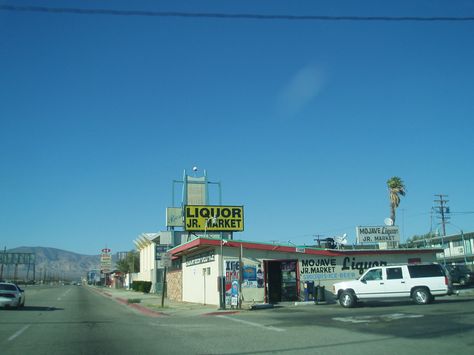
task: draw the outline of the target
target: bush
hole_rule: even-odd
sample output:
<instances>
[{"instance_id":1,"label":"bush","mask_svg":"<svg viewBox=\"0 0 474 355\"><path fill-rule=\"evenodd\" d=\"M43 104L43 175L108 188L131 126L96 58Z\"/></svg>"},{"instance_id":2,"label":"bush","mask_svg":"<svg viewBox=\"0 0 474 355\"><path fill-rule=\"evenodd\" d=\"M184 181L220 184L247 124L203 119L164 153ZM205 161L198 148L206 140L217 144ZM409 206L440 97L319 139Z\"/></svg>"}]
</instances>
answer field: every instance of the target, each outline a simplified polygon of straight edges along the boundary
<instances>
[{"instance_id":1,"label":"bush","mask_svg":"<svg viewBox=\"0 0 474 355\"><path fill-rule=\"evenodd\" d=\"M149 293L151 289L152 283L153 282L149 282L145 281L143 284L143 292L145 293Z\"/></svg>"},{"instance_id":2,"label":"bush","mask_svg":"<svg viewBox=\"0 0 474 355\"><path fill-rule=\"evenodd\" d=\"M138 291L138 286L141 281L133 281L132 284L132 290L137 291Z\"/></svg>"},{"instance_id":3,"label":"bush","mask_svg":"<svg viewBox=\"0 0 474 355\"><path fill-rule=\"evenodd\" d=\"M128 299L127 302L128 304L137 303L141 303L141 300L139 299Z\"/></svg>"},{"instance_id":4,"label":"bush","mask_svg":"<svg viewBox=\"0 0 474 355\"><path fill-rule=\"evenodd\" d=\"M137 292L149 293L151 289L152 283L147 281L133 281L132 284L132 289Z\"/></svg>"}]
</instances>

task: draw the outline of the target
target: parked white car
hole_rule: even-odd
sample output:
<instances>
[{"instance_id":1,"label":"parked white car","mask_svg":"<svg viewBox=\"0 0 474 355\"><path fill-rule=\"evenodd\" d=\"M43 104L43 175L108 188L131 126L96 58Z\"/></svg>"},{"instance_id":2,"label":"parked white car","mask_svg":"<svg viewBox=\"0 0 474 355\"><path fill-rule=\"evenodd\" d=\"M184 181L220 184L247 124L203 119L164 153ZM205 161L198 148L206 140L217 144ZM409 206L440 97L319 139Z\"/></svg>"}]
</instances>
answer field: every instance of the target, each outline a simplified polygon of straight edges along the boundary
<instances>
[{"instance_id":1,"label":"parked white car","mask_svg":"<svg viewBox=\"0 0 474 355\"><path fill-rule=\"evenodd\" d=\"M333 291L341 306L349 308L354 306L360 300L405 299L411 299L418 304L427 304L432 302L436 296L444 296L452 293L452 289L448 278L442 266L436 263L429 264L411 264L387 266L375 267L368 269L361 277L356 280L335 283L333 286Z\"/></svg>"},{"instance_id":2,"label":"parked white car","mask_svg":"<svg viewBox=\"0 0 474 355\"><path fill-rule=\"evenodd\" d=\"M5 307L12 307L14 308L23 307L25 303L25 295L24 290L15 284L14 283L0 282L0 306Z\"/></svg>"}]
</instances>

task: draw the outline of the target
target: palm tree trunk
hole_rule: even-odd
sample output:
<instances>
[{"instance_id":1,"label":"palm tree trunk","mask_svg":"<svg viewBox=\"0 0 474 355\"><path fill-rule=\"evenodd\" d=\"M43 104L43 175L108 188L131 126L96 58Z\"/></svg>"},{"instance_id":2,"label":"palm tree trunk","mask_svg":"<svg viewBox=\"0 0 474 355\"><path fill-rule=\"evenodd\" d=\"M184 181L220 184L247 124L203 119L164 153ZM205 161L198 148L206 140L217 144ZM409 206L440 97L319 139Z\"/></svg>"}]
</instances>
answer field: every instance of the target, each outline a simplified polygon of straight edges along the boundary
<instances>
[{"instance_id":1,"label":"palm tree trunk","mask_svg":"<svg viewBox=\"0 0 474 355\"><path fill-rule=\"evenodd\" d=\"M392 203L391 206L391 217L390 217L392 220L394 226L395 224L395 215L396 217L395 211L395 207Z\"/></svg>"}]
</instances>

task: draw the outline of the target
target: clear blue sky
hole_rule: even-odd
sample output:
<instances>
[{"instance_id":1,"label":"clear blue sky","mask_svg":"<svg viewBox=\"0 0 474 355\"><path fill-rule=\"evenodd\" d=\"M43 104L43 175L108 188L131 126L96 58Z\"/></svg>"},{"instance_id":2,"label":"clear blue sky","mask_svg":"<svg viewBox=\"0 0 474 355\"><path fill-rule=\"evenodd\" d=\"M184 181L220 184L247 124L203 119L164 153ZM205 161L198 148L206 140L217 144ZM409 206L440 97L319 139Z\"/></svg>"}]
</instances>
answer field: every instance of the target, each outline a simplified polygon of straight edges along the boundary
<instances>
[{"instance_id":1,"label":"clear blue sky","mask_svg":"<svg viewBox=\"0 0 474 355\"><path fill-rule=\"evenodd\" d=\"M245 231L234 236L238 239L312 244L315 234L330 236L347 233L353 243L356 225L381 225L390 212L386 180L394 175L402 177L408 190L396 214L404 238L430 231L434 194L448 194L452 225L447 232L474 231L474 213L474 197L474 22L406 22L306 21L87 15L0 11L0 247L45 246L96 255L105 245L115 251L131 250L138 233L165 230L165 208L171 205L172 180L181 179L184 169L190 171L194 165L207 170L210 180L222 182L224 204L245 205ZM191 1L120 1L2 0L0 5L25 5L123 10L349 16L474 16L473 1Z\"/></svg>"}]
</instances>

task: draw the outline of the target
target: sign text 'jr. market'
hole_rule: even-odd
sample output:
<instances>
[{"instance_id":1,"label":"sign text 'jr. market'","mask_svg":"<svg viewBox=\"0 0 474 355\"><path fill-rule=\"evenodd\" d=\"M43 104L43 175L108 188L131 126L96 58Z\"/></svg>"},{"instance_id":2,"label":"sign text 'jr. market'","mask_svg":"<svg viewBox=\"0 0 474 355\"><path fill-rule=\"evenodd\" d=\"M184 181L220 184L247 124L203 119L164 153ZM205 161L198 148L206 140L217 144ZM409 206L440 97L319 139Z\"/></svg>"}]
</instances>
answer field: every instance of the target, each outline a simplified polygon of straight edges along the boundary
<instances>
[{"instance_id":1,"label":"sign text 'jr. market'","mask_svg":"<svg viewBox=\"0 0 474 355\"><path fill-rule=\"evenodd\" d=\"M188 231L243 231L244 224L243 213L243 206L217 206L195 205L187 205L185 208L185 229Z\"/></svg>"}]
</instances>

